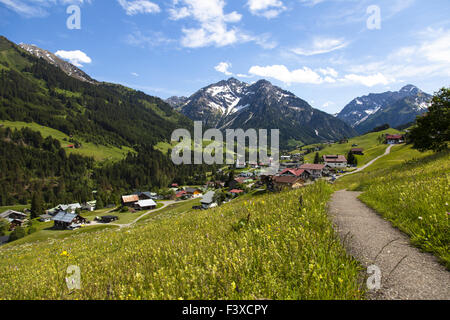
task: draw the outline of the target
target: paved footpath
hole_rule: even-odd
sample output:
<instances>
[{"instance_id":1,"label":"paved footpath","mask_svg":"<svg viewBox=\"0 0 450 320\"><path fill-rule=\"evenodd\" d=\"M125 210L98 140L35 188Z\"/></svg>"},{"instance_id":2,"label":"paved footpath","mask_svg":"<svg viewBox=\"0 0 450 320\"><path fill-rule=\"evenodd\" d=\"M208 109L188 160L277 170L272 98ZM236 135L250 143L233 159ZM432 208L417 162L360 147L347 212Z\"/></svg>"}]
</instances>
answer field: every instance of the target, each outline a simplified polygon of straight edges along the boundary
<instances>
[{"instance_id":1,"label":"paved footpath","mask_svg":"<svg viewBox=\"0 0 450 320\"><path fill-rule=\"evenodd\" d=\"M376 212L368 207L357 198L361 193L342 190L334 193L329 205L329 212L337 230L348 252L366 267L374 264L381 269L381 289L369 293L369 298L374 300L381 299L391 300L402 299L429 299L450 300L450 273L437 260L432 254L424 253L410 244L409 238L385 220Z\"/></svg>"}]
</instances>

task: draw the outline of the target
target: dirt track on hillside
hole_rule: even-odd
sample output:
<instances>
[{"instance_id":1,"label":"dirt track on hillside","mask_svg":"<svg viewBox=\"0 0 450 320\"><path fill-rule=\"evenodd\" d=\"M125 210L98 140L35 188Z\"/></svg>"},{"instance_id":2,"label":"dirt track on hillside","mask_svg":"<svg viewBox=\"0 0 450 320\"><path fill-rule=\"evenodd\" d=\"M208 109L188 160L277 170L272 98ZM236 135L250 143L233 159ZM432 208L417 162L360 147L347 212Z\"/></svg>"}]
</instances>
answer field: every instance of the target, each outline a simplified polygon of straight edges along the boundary
<instances>
[{"instance_id":1,"label":"dirt track on hillside","mask_svg":"<svg viewBox=\"0 0 450 320\"><path fill-rule=\"evenodd\" d=\"M381 271L381 289L369 291L368 298L375 300L381 299L385 300L410 299L429 299L450 300L450 273L437 260L432 254L424 253L410 245L408 237L397 229L373 210L368 207L357 198L360 193L341 190L334 194L329 204L329 212L337 230L348 252L364 266L376 265Z\"/></svg>"}]
</instances>

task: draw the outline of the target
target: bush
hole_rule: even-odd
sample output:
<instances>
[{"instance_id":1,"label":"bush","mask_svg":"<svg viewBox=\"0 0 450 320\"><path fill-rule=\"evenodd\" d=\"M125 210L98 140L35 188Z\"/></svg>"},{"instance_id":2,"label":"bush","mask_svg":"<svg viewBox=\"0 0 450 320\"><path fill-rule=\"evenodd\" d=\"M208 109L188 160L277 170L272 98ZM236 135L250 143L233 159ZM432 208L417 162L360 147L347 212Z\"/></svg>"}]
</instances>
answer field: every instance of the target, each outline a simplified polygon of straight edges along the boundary
<instances>
[{"instance_id":1,"label":"bush","mask_svg":"<svg viewBox=\"0 0 450 320\"><path fill-rule=\"evenodd\" d=\"M22 238L26 236L26 232L24 228L19 226L20 227L16 227L15 229L10 235L9 242L14 241Z\"/></svg>"}]
</instances>

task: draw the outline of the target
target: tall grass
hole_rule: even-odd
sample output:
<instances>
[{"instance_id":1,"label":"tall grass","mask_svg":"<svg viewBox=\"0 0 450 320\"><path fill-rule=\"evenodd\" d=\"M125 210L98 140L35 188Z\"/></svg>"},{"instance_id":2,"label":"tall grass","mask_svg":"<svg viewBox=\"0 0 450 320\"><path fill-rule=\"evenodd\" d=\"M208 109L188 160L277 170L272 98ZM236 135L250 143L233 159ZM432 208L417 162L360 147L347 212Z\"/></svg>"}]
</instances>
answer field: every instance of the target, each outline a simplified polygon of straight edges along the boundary
<instances>
[{"instance_id":1,"label":"tall grass","mask_svg":"<svg viewBox=\"0 0 450 320\"><path fill-rule=\"evenodd\" d=\"M450 198L450 152L445 152L416 159L411 159L395 165L386 167L378 166L377 169L355 175L349 179L345 178L336 185L340 188L344 185L351 186L351 189L365 191L359 198L393 223L397 227L411 237L411 242L423 250L435 254L450 270L450 230L449 226ZM406 148L399 149L400 154L405 154ZM395 153L390 157L395 160Z\"/></svg>"},{"instance_id":2,"label":"tall grass","mask_svg":"<svg viewBox=\"0 0 450 320\"><path fill-rule=\"evenodd\" d=\"M363 295L357 281L360 265L347 255L333 229L326 213L326 204L332 192L328 185L322 182L300 190L260 196L250 199L230 203L218 208L206 211L190 211L181 215L150 221L144 225L122 230L108 230L67 238L62 240L0 248L0 298L5 299L262 299L361 299ZM82 289L70 294L64 280L68 265L77 265L81 268ZM303 207L299 208L299 195L303 195Z\"/></svg>"}]
</instances>

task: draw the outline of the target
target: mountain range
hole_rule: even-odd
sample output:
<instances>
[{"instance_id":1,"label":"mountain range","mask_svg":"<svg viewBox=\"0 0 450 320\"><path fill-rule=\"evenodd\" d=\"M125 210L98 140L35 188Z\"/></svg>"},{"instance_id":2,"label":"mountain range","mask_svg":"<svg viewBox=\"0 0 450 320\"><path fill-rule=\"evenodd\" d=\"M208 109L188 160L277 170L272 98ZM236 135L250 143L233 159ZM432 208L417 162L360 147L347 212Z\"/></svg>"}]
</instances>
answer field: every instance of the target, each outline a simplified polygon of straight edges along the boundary
<instances>
[{"instance_id":1,"label":"mountain range","mask_svg":"<svg viewBox=\"0 0 450 320\"><path fill-rule=\"evenodd\" d=\"M363 134L381 125L388 124L392 127L396 127L414 121L417 116L426 112L430 104L431 96L413 85L406 85L398 91L390 91L382 93L371 94L354 99L339 112L336 117L344 121L357 131L359 134Z\"/></svg>"},{"instance_id":2,"label":"mountain range","mask_svg":"<svg viewBox=\"0 0 450 320\"><path fill-rule=\"evenodd\" d=\"M263 80L250 84L238 80L233 77L208 86L201 89L189 97L171 97L166 101L183 114L195 121L202 121L205 126L223 129L236 129L241 128L245 130L250 128L267 129L280 129L280 142L285 145L290 141L302 142L306 144L339 139L357 135L356 131L343 121L312 107L305 101L290 92L273 85L269 81Z\"/></svg>"}]
</instances>

